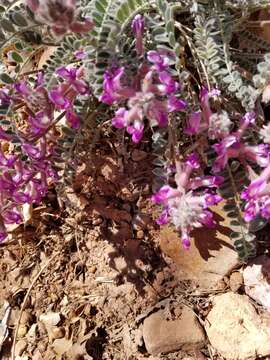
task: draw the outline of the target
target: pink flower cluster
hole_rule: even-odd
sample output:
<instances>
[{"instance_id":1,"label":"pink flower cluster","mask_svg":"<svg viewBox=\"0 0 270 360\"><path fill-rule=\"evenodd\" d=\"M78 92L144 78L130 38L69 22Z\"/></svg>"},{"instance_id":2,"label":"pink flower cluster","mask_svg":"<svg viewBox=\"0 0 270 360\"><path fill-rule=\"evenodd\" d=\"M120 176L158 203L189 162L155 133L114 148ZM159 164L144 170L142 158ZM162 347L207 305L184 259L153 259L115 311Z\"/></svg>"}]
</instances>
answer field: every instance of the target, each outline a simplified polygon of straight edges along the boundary
<instances>
[{"instance_id":1,"label":"pink flower cluster","mask_svg":"<svg viewBox=\"0 0 270 360\"><path fill-rule=\"evenodd\" d=\"M204 87L200 94L200 111L192 112L188 119L185 133L192 135L204 135L212 141L216 141L212 146L217 155L212 167L212 171L215 175L225 169L230 159L237 159L247 171L252 183L242 192L241 197L245 200L244 217L246 221L250 221L259 215L270 220L270 151L268 145L270 141L270 125L264 126L260 133L265 142L257 145L250 145L245 138L248 129L255 125L255 112L248 112L240 119L238 129L230 119L227 111L213 112L210 103L211 99L220 96L220 92L216 89L210 92ZM185 164L178 165L175 181L177 185L176 189L168 185L163 186L157 194L152 197L154 202L163 205L164 209L158 221L160 225L170 220L181 233L184 247L188 248L190 243L189 234L193 227L213 226L212 215L206 208L222 200L218 195L209 192L209 188L217 187L222 183L220 177L213 176L190 178L191 169L200 167L196 161L192 164L189 159ZM252 169L251 165L258 165L264 169L259 177ZM197 194L197 188L208 188L205 192Z\"/></svg>"},{"instance_id":2,"label":"pink flower cluster","mask_svg":"<svg viewBox=\"0 0 270 360\"><path fill-rule=\"evenodd\" d=\"M139 68L136 76L131 80L125 72L125 67L119 67L113 68L106 72L104 77L103 90L100 100L109 105L115 104L126 105L121 107L115 112L115 116L112 120L112 124L117 128L126 128L127 132L131 135L134 143L138 143L142 139L145 127L145 120L147 120L151 127L157 126L162 127L166 127L168 123L168 117L169 113L182 110L186 107L186 102L178 97L178 93L180 89L180 84L174 80L170 72L170 56L167 52L155 51L148 51L147 56L148 62L143 62Z\"/></svg>"},{"instance_id":3,"label":"pink flower cluster","mask_svg":"<svg viewBox=\"0 0 270 360\"><path fill-rule=\"evenodd\" d=\"M54 123L54 115L56 111L63 110L68 124L76 130L80 124L80 117L74 112L73 105L74 99L79 95L85 95L89 93L89 89L84 80L81 80L82 74L82 70L71 67L68 68L62 67L55 72L62 80L60 84L49 91L44 87L44 80L42 74L38 75L36 83L34 87L30 86L25 80L16 83L10 91L6 89L2 90L0 98L2 104L7 103L13 108L23 103L29 113L27 124L27 131L24 131L19 128L12 134L8 133L5 128L0 128L0 140L8 142L10 144L14 141L20 144L20 153L10 145L8 151L4 151L0 146L0 207L1 211L0 218L0 241L7 237L6 224L20 223L22 221L21 212L21 206L26 203L31 204L39 203L47 192L49 184L57 181L58 175L54 168L54 164L52 159L55 154L54 150L55 138L53 134L50 130Z\"/></svg>"},{"instance_id":4,"label":"pink flower cluster","mask_svg":"<svg viewBox=\"0 0 270 360\"><path fill-rule=\"evenodd\" d=\"M78 16L76 12L76 0L26 0L27 5L35 15L36 19L42 23L50 26L56 35L63 35L68 32L72 32L79 33L89 32L93 27L93 22L88 18L82 19L78 19Z\"/></svg>"},{"instance_id":5,"label":"pink flower cluster","mask_svg":"<svg viewBox=\"0 0 270 360\"><path fill-rule=\"evenodd\" d=\"M175 180L176 186L175 188L165 184L156 194L152 196L152 202L163 205L163 211L157 223L161 225L166 224L169 220L173 223L177 230L181 232L182 243L185 249L190 248L190 233L192 229L204 226L211 227L215 225L211 211L207 208L220 202L222 198L216 194L215 189L223 182L223 178L219 176L199 176L191 177L193 171L199 169L200 165L196 154L190 154L184 163L177 162Z\"/></svg>"}]
</instances>

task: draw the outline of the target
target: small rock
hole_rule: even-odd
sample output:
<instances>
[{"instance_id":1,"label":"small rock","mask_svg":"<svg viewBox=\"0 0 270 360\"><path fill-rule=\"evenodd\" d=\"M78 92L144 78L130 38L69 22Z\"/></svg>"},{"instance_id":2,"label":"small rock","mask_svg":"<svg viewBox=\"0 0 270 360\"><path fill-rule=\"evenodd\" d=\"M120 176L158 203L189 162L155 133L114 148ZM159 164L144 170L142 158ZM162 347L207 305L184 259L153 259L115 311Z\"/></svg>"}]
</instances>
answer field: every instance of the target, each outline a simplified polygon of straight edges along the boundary
<instances>
[{"instance_id":1,"label":"small rock","mask_svg":"<svg viewBox=\"0 0 270 360\"><path fill-rule=\"evenodd\" d=\"M18 334L17 334L19 338L21 338L25 336L27 334L28 328L26 325L21 325L23 324L19 325L18 330Z\"/></svg>"},{"instance_id":2,"label":"small rock","mask_svg":"<svg viewBox=\"0 0 270 360\"><path fill-rule=\"evenodd\" d=\"M20 310L18 309L12 309L10 314L9 321L9 326L15 326L17 323L18 319L20 315Z\"/></svg>"},{"instance_id":3,"label":"small rock","mask_svg":"<svg viewBox=\"0 0 270 360\"><path fill-rule=\"evenodd\" d=\"M31 314L27 311L23 311L22 314L21 318L20 323L24 325L29 325L32 321L33 318Z\"/></svg>"},{"instance_id":4,"label":"small rock","mask_svg":"<svg viewBox=\"0 0 270 360\"><path fill-rule=\"evenodd\" d=\"M243 275L239 272L233 272L230 277L229 284L230 288L233 292L237 292L241 287L243 284Z\"/></svg>"},{"instance_id":5,"label":"small rock","mask_svg":"<svg viewBox=\"0 0 270 360\"><path fill-rule=\"evenodd\" d=\"M266 356L270 354L270 328L269 319L264 316L259 316L247 296L229 292L219 296L215 296L212 309L209 313L205 322L205 329L209 340L214 349L227 360L237 360L256 359L260 356Z\"/></svg>"},{"instance_id":6,"label":"small rock","mask_svg":"<svg viewBox=\"0 0 270 360\"><path fill-rule=\"evenodd\" d=\"M251 261L248 265L244 270L243 274L245 289L246 294L248 295L256 301L264 306L270 311L270 258L264 255L262 255Z\"/></svg>"},{"instance_id":7,"label":"small rock","mask_svg":"<svg viewBox=\"0 0 270 360\"><path fill-rule=\"evenodd\" d=\"M48 313L40 315L40 321L46 326L56 326L60 322L61 318L59 313L53 312L48 312Z\"/></svg>"},{"instance_id":8,"label":"small rock","mask_svg":"<svg viewBox=\"0 0 270 360\"><path fill-rule=\"evenodd\" d=\"M143 239L144 238L144 234L143 230L138 230L137 233L137 238L139 239Z\"/></svg>"},{"instance_id":9,"label":"small rock","mask_svg":"<svg viewBox=\"0 0 270 360\"><path fill-rule=\"evenodd\" d=\"M166 353L178 350L184 346L185 349L190 348L196 348L201 347L204 343L205 338L204 333L195 315L190 308L185 306L179 319L171 321L167 321L163 309L157 312L152 314L144 320L143 329L143 336L147 352L153 355L156 355L160 353Z\"/></svg>"},{"instance_id":10,"label":"small rock","mask_svg":"<svg viewBox=\"0 0 270 360\"><path fill-rule=\"evenodd\" d=\"M65 329L62 327L53 327L51 333L51 338L54 339L60 339L64 337L65 335Z\"/></svg>"},{"instance_id":11,"label":"small rock","mask_svg":"<svg viewBox=\"0 0 270 360\"><path fill-rule=\"evenodd\" d=\"M37 332L37 323L33 324L32 324L27 334L27 339L35 339Z\"/></svg>"},{"instance_id":12,"label":"small rock","mask_svg":"<svg viewBox=\"0 0 270 360\"><path fill-rule=\"evenodd\" d=\"M147 158L147 153L141 150L136 149L134 150L133 151L131 156L133 161L138 162L143 160Z\"/></svg>"},{"instance_id":13,"label":"small rock","mask_svg":"<svg viewBox=\"0 0 270 360\"><path fill-rule=\"evenodd\" d=\"M62 357L62 355L69 351L72 346L72 342L71 338L70 340L63 338L59 339L57 339L53 341L52 347L55 353L60 357Z\"/></svg>"},{"instance_id":14,"label":"small rock","mask_svg":"<svg viewBox=\"0 0 270 360\"><path fill-rule=\"evenodd\" d=\"M15 356L21 356L26 348L27 347L27 343L26 341L21 339L22 340L20 340L16 343L15 350Z\"/></svg>"}]
</instances>

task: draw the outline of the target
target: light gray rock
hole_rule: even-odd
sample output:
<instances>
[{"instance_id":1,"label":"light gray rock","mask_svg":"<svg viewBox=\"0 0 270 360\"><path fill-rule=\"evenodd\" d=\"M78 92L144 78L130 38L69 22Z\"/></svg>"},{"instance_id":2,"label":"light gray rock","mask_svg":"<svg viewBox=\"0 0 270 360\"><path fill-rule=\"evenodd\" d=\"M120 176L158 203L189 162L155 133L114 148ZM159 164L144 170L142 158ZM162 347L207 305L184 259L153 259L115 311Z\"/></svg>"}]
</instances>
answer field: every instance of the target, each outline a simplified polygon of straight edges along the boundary
<instances>
[{"instance_id":1,"label":"light gray rock","mask_svg":"<svg viewBox=\"0 0 270 360\"><path fill-rule=\"evenodd\" d=\"M163 309L157 312L152 314L144 320L143 329L143 337L147 351L151 354L154 355L176 351L182 348L187 349L192 349L201 347L204 343L205 337L203 330L198 322L196 317L190 308L184 306L181 315L179 319L170 321L166 320Z\"/></svg>"},{"instance_id":2,"label":"light gray rock","mask_svg":"<svg viewBox=\"0 0 270 360\"><path fill-rule=\"evenodd\" d=\"M246 294L248 295L256 301L264 306L270 311L270 260L267 256L263 255L258 257L249 263L247 267L244 270L243 274L245 289Z\"/></svg>"},{"instance_id":3,"label":"light gray rock","mask_svg":"<svg viewBox=\"0 0 270 360\"><path fill-rule=\"evenodd\" d=\"M256 359L260 356L266 356L270 354L270 324L269 317L258 315L254 307L247 296L230 292L214 297L213 308L209 313L205 322L205 329L209 340L214 349L227 360L237 360Z\"/></svg>"}]
</instances>

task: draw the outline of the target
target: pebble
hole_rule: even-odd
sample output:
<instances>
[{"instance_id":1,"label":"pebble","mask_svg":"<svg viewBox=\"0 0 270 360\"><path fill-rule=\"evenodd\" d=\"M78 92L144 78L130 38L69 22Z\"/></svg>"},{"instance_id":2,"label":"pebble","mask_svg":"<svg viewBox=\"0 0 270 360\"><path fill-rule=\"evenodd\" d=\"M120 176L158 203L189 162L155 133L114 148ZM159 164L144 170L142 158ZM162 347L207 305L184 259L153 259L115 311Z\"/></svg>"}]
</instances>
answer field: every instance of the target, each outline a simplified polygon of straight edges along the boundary
<instances>
[{"instance_id":1,"label":"pebble","mask_svg":"<svg viewBox=\"0 0 270 360\"><path fill-rule=\"evenodd\" d=\"M17 341L15 348L15 356L21 356L25 350L27 346L27 342L26 341L21 339L22 340Z\"/></svg>"},{"instance_id":2,"label":"pebble","mask_svg":"<svg viewBox=\"0 0 270 360\"><path fill-rule=\"evenodd\" d=\"M144 320L143 329L143 337L146 348L149 354L154 355L172 352L180 349L184 346L187 349L193 349L202 347L205 340L205 335L193 311L188 307L184 306L181 312L181 316L179 319L171 321L166 320L166 315L164 309L152 314Z\"/></svg>"},{"instance_id":3,"label":"pebble","mask_svg":"<svg viewBox=\"0 0 270 360\"><path fill-rule=\"evenodd\" d=\"M236 271L238 272L233 272L230 277L229 282L230 289L234 292L236 292L240 289L243 284L243 276L240 272Z\"/></svg>"},{"instance_id":4,"label":"pebble","mask_svg":"<svg viewBox=\"0 0 270 360\"><path fill-rule=\"evenodd\" d=\"M31 314L27 311L23 311L21 316L20 323L21 324L27 325L31 324L33 318Z\"/></svg>"},{"instance_id":5,"label":"pebble","mask_svg":"<svg viewBox=\"0 0 270 360\"><path fill-rule=\"evenodd\" d=\"M65 335L65 329L62 327L53 327L51 333L51 338L54 339L59 339L64 337Z\"/></svg>"},{"instance_id":6,"label":"pebble","mask_svg":"<svg viewBox=\"0 0 270 360\"><path fill-rule=\"evenodd\" d=\"M27 333L28 331L28 327L26 325L22 324L20 326L19 324L18 330L18 334L17 334L19 338L20 338L24 337Z\"/></svg>"},{"instance_id":7,"label":"pebble","mask_svg":"<svg viewBox=\"0 0 270 360\"><path fill-rule=\"evenodd\" d=\"M61 318L59 313L53 312L48 312L48 313L40 315L40 321L46 326L56 326L60 322Z\"/></svg>"}]
</instances>

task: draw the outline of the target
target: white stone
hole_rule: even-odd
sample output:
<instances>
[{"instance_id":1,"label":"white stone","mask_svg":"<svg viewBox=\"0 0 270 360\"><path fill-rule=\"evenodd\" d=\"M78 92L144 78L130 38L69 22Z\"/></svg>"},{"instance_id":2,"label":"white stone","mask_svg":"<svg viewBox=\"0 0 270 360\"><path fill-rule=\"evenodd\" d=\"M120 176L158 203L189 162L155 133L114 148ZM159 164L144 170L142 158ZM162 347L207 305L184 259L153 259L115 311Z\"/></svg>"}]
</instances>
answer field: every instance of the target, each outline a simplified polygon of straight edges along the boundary
<instances>
[{"instance_id":1,"label":"white stone","mask_svg":"<svg viewBox=\"0 0 270 360\"><path fill-rule=\"evenodd\" d=\"M263 315L258 315L254 307L247 296L230 292L214 297L213 306L206 319L205 324L205 329L209 340L214 349L227 360L239 360L256 359L260 356L265 356L270 355L270 319Z\"/></svg>"}]
</instances>

